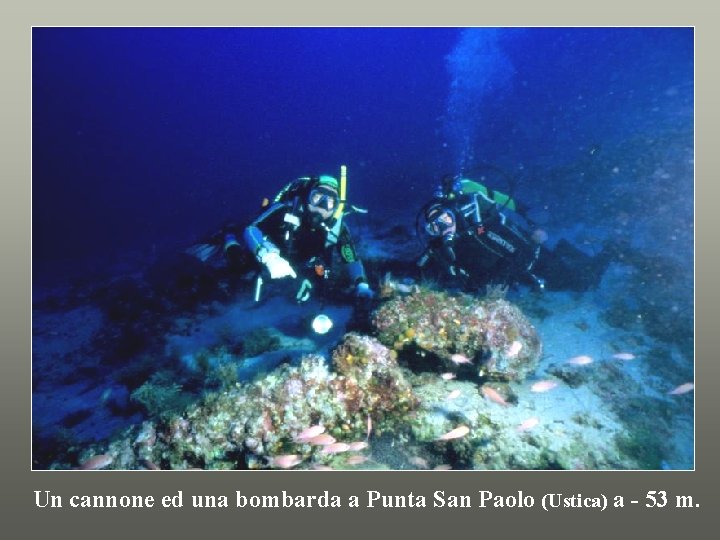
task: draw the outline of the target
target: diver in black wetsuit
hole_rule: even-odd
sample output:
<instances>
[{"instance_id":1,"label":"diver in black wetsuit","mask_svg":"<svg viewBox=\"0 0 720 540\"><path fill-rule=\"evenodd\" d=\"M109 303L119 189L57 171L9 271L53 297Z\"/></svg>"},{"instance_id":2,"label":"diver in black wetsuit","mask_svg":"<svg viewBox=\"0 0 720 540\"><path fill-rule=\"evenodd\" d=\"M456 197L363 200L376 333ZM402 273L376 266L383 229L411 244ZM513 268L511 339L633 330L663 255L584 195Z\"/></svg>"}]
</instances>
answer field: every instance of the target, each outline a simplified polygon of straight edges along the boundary
<instances>
[{"instance_id":1,"label":"diver in black wetsuit","mask_svg":"<svg viewBox=\"0 0 720 540\"><path fill-rule=\"evenodd\" d=\"M548 234L536 227L526 216L526 209L511 197L466 178L446 177L432 200L420 209L416 222L417 233L424 246L424 251L418 262L419 266L444 281L449 281L466 289L475 289L490 284L506 284L524 283L541 290L547 287L553 289L586 290L597 284L610 260L610 252L606 250L594 257L587 255L562 239L552 251L543 246Z\"/></svg>"},{"instance_id":2,"label":"diver in black wetsuit","mask_svg":"<svg viewBox=\"0 0 720 540\"><path fill-rule=\"evenodd\" d=\"M342 219L349 211L359 211L354 207L348 207L340 194L344 193L345 172L342 168L340 181L331 176L301 177L286 185L269 204L265 206L260 215L246 227L226 226L223 231L222 250L230 267L242 270L254 269L258 271L256 286L256 301L260 296L263 280L280 280L288 278L296 281L296 299L300 302L307 302L314 290L319 289L330 276L335 253L345 265L356 297L360 299L371 299L374 294L368 283L362 262L358 257L348 228ZM196 246L193 253L200 258L211 252L203 253L202 246Z\"/></svg>"}]
</instances>

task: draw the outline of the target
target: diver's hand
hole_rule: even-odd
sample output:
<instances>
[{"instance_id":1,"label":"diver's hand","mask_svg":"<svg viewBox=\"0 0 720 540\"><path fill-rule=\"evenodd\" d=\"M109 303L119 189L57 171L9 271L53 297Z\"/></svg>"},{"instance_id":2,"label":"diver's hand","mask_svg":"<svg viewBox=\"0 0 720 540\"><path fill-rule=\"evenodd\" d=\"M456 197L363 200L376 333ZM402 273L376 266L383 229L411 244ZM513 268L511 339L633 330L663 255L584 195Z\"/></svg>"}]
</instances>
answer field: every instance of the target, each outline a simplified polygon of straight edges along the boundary
<instances>
[{"instance_id":1,"label":"diver's hand","mask_svg":"<svg viewBox=\"0 0 720 540\"><path fill-rule=\"evenodd\" d=\"M364 282L360 282L356 287L355 294L357 298L362 299L368 299L368 300L372 299L375 295L374 291L370 288L368 284Z\"/></svg>"},{"instance_id":2,"label":"diver's hand","mask_svg":"<svg viewBox=\"0 0 720 540\"><path fill-rule=\"evenodd\" d=\"M468 272L462 268L457 266L453 264L452 264L447 267L447 271L451 276L456 277L464 277L462 278L469 277L469 276Z\"/></svg>"},{"instance_id":3,"label":"diver's hand","mask_svg":"<svg viewBox=\"0 0 720 540\"><path fill-rule=\"evenodd\" d=\"M271 279L276 279L288 277L296 278L297 276L289 262L282 257L276 252L267 252L262 258L260 262L267 267L268 271L270 274Z\"/></svg>"}]
</instances>

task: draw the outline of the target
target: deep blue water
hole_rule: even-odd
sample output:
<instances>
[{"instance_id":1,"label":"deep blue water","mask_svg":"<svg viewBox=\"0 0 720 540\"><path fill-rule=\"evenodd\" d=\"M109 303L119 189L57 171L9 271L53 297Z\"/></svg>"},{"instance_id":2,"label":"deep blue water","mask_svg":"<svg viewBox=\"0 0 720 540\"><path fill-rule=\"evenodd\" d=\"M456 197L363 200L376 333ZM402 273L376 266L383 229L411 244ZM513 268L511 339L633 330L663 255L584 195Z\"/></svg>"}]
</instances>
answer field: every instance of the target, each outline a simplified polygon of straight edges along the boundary
<instances>
[{"instance_id":1,"label":"deep blue water","mask_svg":"<svg viewBox=\"0 0 720 540\"><path fill-rule=\"evenodd\" d=\"M53 275L55 263L107 257L128 250L146 252L157 245L179 245L213 228L220 219L244 217L283 182L300 175L336 171L341 163L348 164L353 201L382 212L424 200L440 175L486 161L513 171L576 163L595 145L608 149L639 135L678 134L691 144L693 83L693 30L680 28L495 29L209 28L35 28L33 32L33 268L37 279ZM543 205L567 198L568 181L528 174L521 184L522 196ZM456 132L465 130L472 138L468 146ZM677 191L690 202L691 185Z\"/></svg>"},{"instance_id":2,"label":"deep blue water","mask_svg":"<svg viewBox=\"0 0 720 540\"><path fill-rule=\"evenodd\" d=\"M471 176L499 169L504 173L488 179L529 205L532 217L551 233L551 243L565 237L587 253L596 253L603 241L621 242L634 250L627 262L634 278L617 268L608 272L592 300L597 310L629 332L631 323L616 320L642 311L644 332L682 350L685 377L692 364L694 197L694 36L688 28L34 28L32 57L33 121L33 286L39 300L47 286L120 277L147 265L163 254L181 251L226 221L244 221L254 216L263 197L271 197L288 181L301 175L338 174L341 163L348 166L350 202L368 208L370 223L401 221L411 229L416 210L429 198L441 175L465 173ZM87 390L60 367L35 384L64 377L69 394L87 392L87 404L108 398L99 387ZM54 344L35 341L35 367L53 357ZM98 376L89 358L99 353L97 344L72 357ZM38 335L50 336L55 321L35 314ZM64 319L82 327L84 312L73 312ZM81 416L67 424L92 432ZM129 388L113 389L122 395L111 399L127 402ZM128 356L142 352L139 344Z\"/></svg>"}]
</instances>

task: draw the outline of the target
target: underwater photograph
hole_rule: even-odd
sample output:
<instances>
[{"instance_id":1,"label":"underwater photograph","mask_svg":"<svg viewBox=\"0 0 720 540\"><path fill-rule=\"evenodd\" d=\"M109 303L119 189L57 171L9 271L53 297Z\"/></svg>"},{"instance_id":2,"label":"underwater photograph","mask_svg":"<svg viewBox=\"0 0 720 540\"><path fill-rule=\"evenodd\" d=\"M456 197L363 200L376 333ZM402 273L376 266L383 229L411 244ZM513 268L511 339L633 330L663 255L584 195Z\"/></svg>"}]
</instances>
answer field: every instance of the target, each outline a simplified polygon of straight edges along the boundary
<instances>
[{"instance_id":1,"label":"underwater photograph","mask_svg":"<svg viewBox=\"0 0 720 540\"><path fill-rule=\"evenodd\" d=\"M694 314L694 28L682 27L36 27L32 29L32 468L38 470L693 470L695 466Z\"/></svg>"}]
</instances>

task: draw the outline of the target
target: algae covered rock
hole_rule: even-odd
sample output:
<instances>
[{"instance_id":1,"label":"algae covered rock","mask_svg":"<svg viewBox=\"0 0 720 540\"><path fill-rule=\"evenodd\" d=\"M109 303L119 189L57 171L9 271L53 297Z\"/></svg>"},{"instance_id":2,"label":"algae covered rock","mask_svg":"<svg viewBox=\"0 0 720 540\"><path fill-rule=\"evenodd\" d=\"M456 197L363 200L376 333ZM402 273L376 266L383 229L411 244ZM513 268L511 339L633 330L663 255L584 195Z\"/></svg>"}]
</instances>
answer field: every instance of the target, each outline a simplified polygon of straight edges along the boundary
<instances>
[{"instance_id":1,"label":"algae covered rock","mask_svg":"<svg viewBox=\"0 0 720 540\"><path fill-rule=\"evenodd\" d=\"M430 467L451 464L453 468L478 470L557 469L633 469L638 467L638 455L630 455L629 450L638 441L627 441L625 427L612 415L604 415L597 421L578 421L577 416L585 413L586 405L578 400L569 405L577 414L571 418L562 408L542 410L539 406L543 398L529 392L522 393L517 403L503 405L484 398L483 393L470 381L440 381L436 380L416 385L415 391L422 404L409 421L417 455L422 455ZM447 437L461 425L469 428L463 436ZM518 387L515 382L507 385ZM456 395L450 400L451 392Z\"/></svg>"},{"instance_id":2,"label":"algae covered rock","mask_svg":"<svg viewBox=\"0 0 720 540\"><path fill-rule=\"evenodd\" d=\"M333 353L334 371L323 356L311 355L304 356L298 365L284 365L252 383L209 393L203 401L190 407L184 414L161 419L157 425L147 424L126 433L110 446L127 449L121 465L125 468L167 468L176 469L203 468L220 469L273 467L278 456L295 455L300 469L329 462L338 457L324 449L328 444L317 444L298 439L298 435L310 426L323 426L326 435L339 443L353 443L356 448L363 447L371 425L374 433L402 430L409 412L417 407L418 401L391 351L373 338L349 333Z\"/></svg>"},{"instance_id":3,"label":"algae covered rock","mask_svg":"<svg viewBox=\"0 0 720 540\"><path fill-rule=\"evenodd\" d=\"M542 352L542 344L534 327L517 306L501 298L488 298L480 299L464 294L453 295L443 292L421 289L409 295L395 298L381 306L374 314L373 323L381 342L399 352L405 352L404 357L410 364L429 355L445 369L471 364L478 374L490 379L520 381L535 369Z\"/></svg>"}]
</instances>

